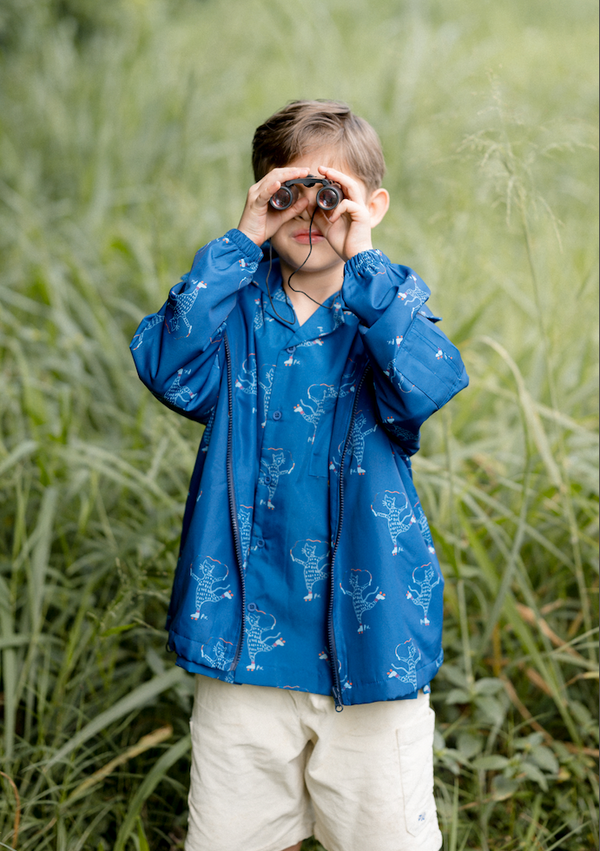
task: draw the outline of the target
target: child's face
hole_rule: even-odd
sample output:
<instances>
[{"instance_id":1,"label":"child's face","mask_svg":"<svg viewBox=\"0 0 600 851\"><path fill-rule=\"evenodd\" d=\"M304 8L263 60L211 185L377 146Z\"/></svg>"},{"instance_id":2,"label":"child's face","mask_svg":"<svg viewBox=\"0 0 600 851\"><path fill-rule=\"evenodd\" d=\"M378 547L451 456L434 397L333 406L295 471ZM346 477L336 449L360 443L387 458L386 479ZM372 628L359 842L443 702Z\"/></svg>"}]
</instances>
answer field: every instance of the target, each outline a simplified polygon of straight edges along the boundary
<instances>
[{"instance_id":1,"label":"child's face","mask_svg":"<svg viewBox=\"0 0 600 851\"><path fill-rule=\"evenodd\" d=\"M317 193L321 186L317 185L313 187L298 186L300 194L309 200L308 206L294 218L284 223L271 238L271 243L279 256L284 277L285 279L306 260L312 240L312 250L309 260L301 271L316 274L341 273L344 262L320 231L318 224L319 213L315 218L311 229L310 222L315 210ZM307 167L311 175L319 175L319 165L335 168L353 178L359 185L366 203L370 195L365 184L347 168L335 150L328 147L324 147L296 158L286 165L290 167L302 166Z\"/></svg>"}]
</instances>

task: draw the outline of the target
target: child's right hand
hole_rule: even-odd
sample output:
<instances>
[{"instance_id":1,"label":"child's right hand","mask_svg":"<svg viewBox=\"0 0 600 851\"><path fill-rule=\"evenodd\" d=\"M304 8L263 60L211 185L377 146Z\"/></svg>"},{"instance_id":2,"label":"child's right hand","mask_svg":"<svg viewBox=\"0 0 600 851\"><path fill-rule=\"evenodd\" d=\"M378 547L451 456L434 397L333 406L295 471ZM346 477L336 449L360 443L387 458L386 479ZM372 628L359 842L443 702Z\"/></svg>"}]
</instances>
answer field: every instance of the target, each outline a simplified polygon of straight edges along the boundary
<instances>
[{"instance_id":1,"label":"child's right hand","mask_svg":"<svg viewBox=\"0 0 600 851\"><path fill-rule=\"evenodd\" d=\"M305 177L309 174L309 167L285 167L274 169L266 175L249 189L245 207L237 228L256 244L260 246L277 232L281 225L290 220L303 211L308 204L308 199L301 195L293 205L284 211L278 211L272 208L269 203L270 198L281 186L285 181Z\"/></svg>"}]
</instances>

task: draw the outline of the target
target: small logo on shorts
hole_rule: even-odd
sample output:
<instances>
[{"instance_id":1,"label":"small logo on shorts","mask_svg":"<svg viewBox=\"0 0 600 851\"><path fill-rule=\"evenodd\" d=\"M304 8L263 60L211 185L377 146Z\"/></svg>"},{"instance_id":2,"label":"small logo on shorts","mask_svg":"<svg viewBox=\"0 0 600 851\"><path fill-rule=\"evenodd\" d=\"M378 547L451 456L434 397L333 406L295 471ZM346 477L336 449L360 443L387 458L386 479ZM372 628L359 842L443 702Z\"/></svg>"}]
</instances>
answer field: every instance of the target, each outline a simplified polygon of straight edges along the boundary
<instances>
[{"instance_id":1,"label":"small logo on shorts","mask_svg":"<svg viewBox=\"0 0 600 851\"><path fill-rule=\"evenodd\" d=\"M420 823L425 821L426 817L426 813L420 813L418 817L418 822Z\"/></svg>"}]
</instances>

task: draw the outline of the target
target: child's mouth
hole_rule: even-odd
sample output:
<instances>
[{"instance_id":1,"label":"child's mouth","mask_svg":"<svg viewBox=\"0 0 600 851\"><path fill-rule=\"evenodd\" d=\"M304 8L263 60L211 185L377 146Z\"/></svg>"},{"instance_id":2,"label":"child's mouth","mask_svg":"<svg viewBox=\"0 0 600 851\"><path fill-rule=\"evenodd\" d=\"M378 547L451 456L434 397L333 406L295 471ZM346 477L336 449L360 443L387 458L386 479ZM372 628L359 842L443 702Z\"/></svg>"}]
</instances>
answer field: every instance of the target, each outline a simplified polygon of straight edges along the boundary
<instances>
[{"instance_id":1,"label":"child's mouth","mask_svg":"<svg viewBox=\"0 0 600 851\"><path fill-rule=\"evenodd\" d=\"M307 245L311 243L314 244L323 240L326 238L317 230L304 230L297 232L293 235L293 239L298 243Z\"/></svg>"}]
</instances>

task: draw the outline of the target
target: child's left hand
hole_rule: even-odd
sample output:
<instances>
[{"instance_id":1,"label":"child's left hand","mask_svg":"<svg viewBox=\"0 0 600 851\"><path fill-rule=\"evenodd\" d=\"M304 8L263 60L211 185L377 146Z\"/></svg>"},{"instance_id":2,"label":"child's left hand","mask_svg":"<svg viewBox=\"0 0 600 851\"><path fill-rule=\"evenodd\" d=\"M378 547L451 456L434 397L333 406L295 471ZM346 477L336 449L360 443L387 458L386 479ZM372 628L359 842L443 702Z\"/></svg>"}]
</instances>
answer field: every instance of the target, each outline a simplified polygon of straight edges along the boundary
<instances>
[{"instance_id":1,"label":"child's left hand","mask_svg":"<svg viewBox=\"0 0 600 851\"><path fill-rule=\"evenodd\" d=\"M370 194L362 182L330 167L319 166L319 172L342 187L345 197L330 214L319 209L315 217L315 223L339 256L345 261L363 251L372 249L371 229L384 217L389 205L389 195L385 189L379 187Z\"/></svg>"}]
</instances>

